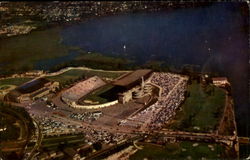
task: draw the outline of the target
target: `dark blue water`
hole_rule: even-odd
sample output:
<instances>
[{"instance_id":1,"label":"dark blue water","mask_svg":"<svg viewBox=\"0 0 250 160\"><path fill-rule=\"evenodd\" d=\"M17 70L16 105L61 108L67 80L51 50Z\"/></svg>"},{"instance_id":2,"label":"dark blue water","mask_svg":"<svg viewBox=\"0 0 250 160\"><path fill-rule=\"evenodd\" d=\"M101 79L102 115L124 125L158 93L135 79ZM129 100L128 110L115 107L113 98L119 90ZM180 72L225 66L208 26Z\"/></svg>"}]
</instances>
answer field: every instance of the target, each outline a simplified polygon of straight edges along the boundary
<instances>
[{"instance_id":1,"label":"dark blue water","mask_svg":"<svg viewBox=\"0 0 250 160\"><path fill-rule=\"evenodd\" d=\"M143 13L129 14L93 19L78 25L75 25L65 28L61 33L63 37L63 43L67 45L80 47L87 51L93 51L113 56L120 56L135 60L135 63L142 64L150 60L157 60L164 61L168 64L180 67L186 64L190 64L199 65L201 71L208 71L217 72L222 76L227 76L232 84L235 101L235 105L239 134L245 136L249 135L249 126L248 89L248 35L243 30L245 17L240 13L237 3L218 3L207 8L181 9L171 12Z\"/></svg>"}]
</instances>

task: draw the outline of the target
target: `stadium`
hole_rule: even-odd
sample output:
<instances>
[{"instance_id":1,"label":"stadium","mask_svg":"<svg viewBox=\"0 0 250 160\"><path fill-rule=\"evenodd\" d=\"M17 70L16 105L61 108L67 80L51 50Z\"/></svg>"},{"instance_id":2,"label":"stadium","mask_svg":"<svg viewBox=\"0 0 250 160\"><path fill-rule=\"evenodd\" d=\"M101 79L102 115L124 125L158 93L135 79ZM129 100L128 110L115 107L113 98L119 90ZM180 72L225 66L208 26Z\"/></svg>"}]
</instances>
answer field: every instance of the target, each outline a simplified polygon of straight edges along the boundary
<instances>
[{"instance_id":1,"label":"stadium","mask_svg":"<svg viewBox=\"0 0 250 160\"><path fill-rule=\"evenodd\" d=\"M121 103L123 104L128 102L136 98L140 98L151 92L149 85L144 85L144 80L148 79L153 72L152 70L146 69L142 69L127 73L119 77L111 82L106 82L100 78L96 76L90 78L86 80L79 82L72 87L63 92L61 97L62 101L75 108L81 108L90 109L106 107L117 103Z\"/></svg>"},{"instance_id":2,"label":"stadium","mask_svg":"<svg viewBox=\"0 0 250 160\"><path fill-rule=\"evenodd\" d=\"M54 91L59 87L59 83L57 82L51 81L47 79L43 78L38 78L40 79L35 79L25 83L21 85L13 90L10 91L4 98L5 100L20 103L24 103L29 102L37 98L43 97L44 96L48 94L52 91Z\"/></svg>"}]
</instances>

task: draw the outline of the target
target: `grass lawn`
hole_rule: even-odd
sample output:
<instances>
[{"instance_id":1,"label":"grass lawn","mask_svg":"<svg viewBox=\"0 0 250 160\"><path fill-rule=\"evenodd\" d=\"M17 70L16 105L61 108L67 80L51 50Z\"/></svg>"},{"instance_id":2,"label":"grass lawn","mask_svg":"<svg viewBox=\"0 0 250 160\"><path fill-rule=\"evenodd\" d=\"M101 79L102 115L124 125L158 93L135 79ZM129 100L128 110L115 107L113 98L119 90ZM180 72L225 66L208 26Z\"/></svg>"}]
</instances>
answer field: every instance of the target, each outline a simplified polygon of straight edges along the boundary
<instances>
[{"instance_id":1,"label":"grass lawn","mask_svg":"<svg viewBox=\"0 0 250 160\"><path fill-rule=\"evenodd\" d=\"M31 80L33 78L7 78L9 79L0 80L0 86L7 85L13 85L18 86L22 84Z\"/></svg>"},{"instance_id":2,"label":"grass lawn","mask_svg":"<svg viewBox=\"0 0 250 160\"><path fill-rule=\"evenodd\" d=\"M95 76L95 75L100 77L101 78L110 78L114 79L125 73L108 72L102 71L83 70L79 69L73 69L56 76L48 77L47 78L51 80L57 81L62 84L67 83L65 82L73 80L72 81L76 80L81 77L83 76L88 77Z\"/></svg>"},{"instance_id":3,"label":"grass lawn","mask_svg":"<svg viewBox=\"0 0 250 160\"><path fill-rule=\"evenodd\" d=\"M80 65L78 64L83 64L88 67L91 68L99 69L112 70L120 70L126 66L126 65L134 62L131 60L119 57L108 56L98 53L93 53L89 54L83 54L75 58L75 59L74 63Z\"/></svg>"},{"instance_id":4,"label":"grass lawn","mask_svg":"<svg viewBox=\"0 0 250 160\"><path fill-rule=\"evenodd\" d=\"M11 88L12 85L2 85L1 87L0 85L0 90L5 90Z\"/></svg>"},{"instance_id":5,"label":"grass lawn","mask_svg":"<svg viewBox=\"0 0 250 160\"><path fill-rule=\"evenodd\" d=\"M216 127L220 120L221 115L222 115L225 103L225 92L221 89L217 87L210 85L206 86L206 90L211 92L210 94L203 89L200 84L194 82L194 80L192 84L188 86L188 91L191 95L187 98L182 106L180 111L178 111L173 123L170 126L170 128L179 130L203 132L213 131L217 128Z\"/></svg>"},{"instance_id":6,"label":"grass lawn","mask_svg":"<svg viewBox=\"0 0 250 160\"><path fill-rule=\"evenodd\" d=\"M83 73L87 76L94 76L94 75L98 76L102 78L109 78L113 79L117 78L123 74L127 72L121 72L123 73L118 72L120 73L115 72L111 72L99 71L87 71L87 70Z\"/></svg>"},{"instance_id":7,"label":"grass lawn","mask_svg":"<svg viewBox=\"0 0 250 160\"><path fill-rule=\"evenodd\" d=\"M200 159L204 157L208 159L213 159L220 158L224 150L224 147L217 144L201 143L196 143L199 145L194 147L193 144L195 144L195 142L190 142L184 141L186 142L181 142L172 144L168 143L165 147L161 147L157 145L149 144L145 144L143 149L142 150L138 150L135 154L130 157L131 160L141 160L145 158L149 160L153 160L158 159L156 160L173 159L190 159L188 158L196 159Z\"/></svg>"},{"instance_id":8,"label":"grass lawn","mask_svg":"<svg viewBox=\"0 0 250 160\"><path fill-rule=\"evenodd\" d=\"M61 84L63 84L67 82L67 81L74 80L78 79L78 78L83 76L84 72L84 71L76 69L72 70L71 70L63 73L59 75L50 77L46 77L47 79L59 82Z\"/></svg>"},{"instance_id":9,"label":"grass lawn","mask_svg":"<svg viewBox=\"0 0 250 160\"><path fill-rule=\"evenodd\" d=\"M107 97L107 94L105 97L101 95L104 93L108 91L114 87L114 86L109 84L107 85L106 85L100 88L84 97L82 101L84 103L83 101L85 100L89 100L93 102L98 102L98 104L106 103L107 102L112 101L112 97L110 98Z\"/></svg>"}]
</instances>

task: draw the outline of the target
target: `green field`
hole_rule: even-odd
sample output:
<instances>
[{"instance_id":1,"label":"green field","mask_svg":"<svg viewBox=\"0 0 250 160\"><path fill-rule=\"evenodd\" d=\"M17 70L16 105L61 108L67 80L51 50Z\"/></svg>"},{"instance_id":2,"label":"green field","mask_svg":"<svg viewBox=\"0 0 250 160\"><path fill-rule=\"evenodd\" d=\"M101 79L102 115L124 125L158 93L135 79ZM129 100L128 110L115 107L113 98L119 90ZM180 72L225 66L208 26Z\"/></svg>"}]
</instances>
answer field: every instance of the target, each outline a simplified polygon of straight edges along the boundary
<instances>
[{"instance_id":1,"label":"green field","mask_svg":"<svg viewBox=\"0 0 250 160\"><path fill-rule=\"evenodd\" d=\"M13 85L18 86L22 84L31 80L33 78L10 78L6 79L0 80L0 86L7 85Z\"/></svg>"},{"instance_id":2,"label":"green field","mask_svg":"<svg viewBox=\"0 0 250 160\"><path fill-rule=\"evenodd\" d=\"M68 82L69 81L74 81L82 77L88 77L95 76L95 75L100 77L101 78L112 78L112 79L116 78L125 73L107 72L103 71L85 70L77 69L73 69L56 76L48 77L47 78L51 80L57 81L62 84L64 84Z\"/></svg>"},{"instance_id":3,"label":"green field","mask_svg":"<svg viewBox=\"0 0 250 160\"><path fill-rule=\"evenodd\" d=\"M174 159L178 159L182 160L187 159L200 159L204 157L204 158L209 159L214 159L223 158L221 157L225 149L224 147L216 144L202 143L197 143L195 144L199 146L193 146L195 143L193 142L178 142L180 143L176 143L170 144L170 143L163 147L157 145L151 144L146 144L142 145L144 146L142 150L138 150L136 153L131 156L130 155L130 160L141 160L145 159L152 160L157 160Z\"/></svg>"},{"instance_id":4,"label":"green field","mask_svg":"<svg viewBox=\"0 0 250 160\"><path fill-rule=\"evenodd\" d=\"M98 102L98 104L100 104L108 102L113 100L111 96L111 98L107 98L109 97L106 93L104 97L103 94L104 93L110 90L115 86L109 84L107 85L106 85L100 88L93 92L92 92L83 98L82 103L84 104L83 100L89 100L93 102Z\"/></svg>"},{"instance_id":5,"label":"green field","mask_svg":"<svg viewBox=\"0 0 250 160\"><path fill-rule=\"evenodd\" d=\"M205 132L213 131L217 128L216 127L220 120L221 115L222 115L225 104L225 92L221 89L211 85L206 86L205 88L203 87L198 83L194 81L193 82L192 84L188 86L188 92L191 95L187 98L182 106L180 111L178 111L173 123L170 126L170 128L180 130L188 131Z\"/></svg>"},{"instance_id":6,"label":"green field","mask_svg":"<svg viewBox=\"0 0 250 160\"><path fill-rule=\"evenodd\" d=\"M0 90L5 90L11 88L11 85L1 85L0 88Z\"/></svg>"},{"instance_id":7,"label":"green field","mask_svg":"<svg viewBox=\"0 0 250 160\"><path fill-rule=\"evenodd\" d=\"M46 78L50 80L59 82L60 84L64 84L68 82L68 81L72 81L76 80L81 77L85 75L82 73L85 73L81 70L74 69L76 70L72 70L68 71L56 76L46 77Z\"/></svg>"},{"instance_id":8,"label":"green field","mask_svg":"<svg viewBox=\"0 0 250 160\"><path fill-rule=\"evenodd\" d=\"M99 53L93 53L89 54L82 54L75 58L74 62L73 60L74 65L78 65L77 66L84 64L84 66L86 66L90 68L98 69L111 70L122 70L126 68L128 68L127 64L132 64L133 62L131 60L119 57L116 56L116 57L104 55Z\"/></svg>"}]
</instances>

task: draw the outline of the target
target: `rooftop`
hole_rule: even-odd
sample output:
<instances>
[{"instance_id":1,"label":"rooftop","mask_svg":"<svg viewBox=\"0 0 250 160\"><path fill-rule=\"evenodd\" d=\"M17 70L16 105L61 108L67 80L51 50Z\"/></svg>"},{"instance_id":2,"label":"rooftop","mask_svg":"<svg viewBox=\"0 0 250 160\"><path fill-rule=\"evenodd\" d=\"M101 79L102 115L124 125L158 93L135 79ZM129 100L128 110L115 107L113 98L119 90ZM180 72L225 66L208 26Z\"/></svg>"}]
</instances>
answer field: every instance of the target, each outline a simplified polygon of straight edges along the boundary
<instances>
[{"instance_id":1,"label":"rooftop","mask_svg":"<svg viewBox=\"0 0 250 160\"><path fill-rule=\"evenodd\" d=\"M30 93L35 91L43 87L44 87L45 84L49 82L50 82L50 81L44 78L38 78L40 79L35 79L23 84L17 88L16 87L16 91L17 91L23 94L26 93Z\"/></svg>"},{"instance_id":2,"label":"rooftop","mask_svg":"<svg viewBox=\"0 0 250 160\"><path fill-rule=\"evenodd\" d=\"M114 82L113 85L126 87L127 86L136 81L149 74L153 71L149 69L139 69L141 70L137 70L126 75L127 76L122 77Z\"/></svg>"}]
</instances>

